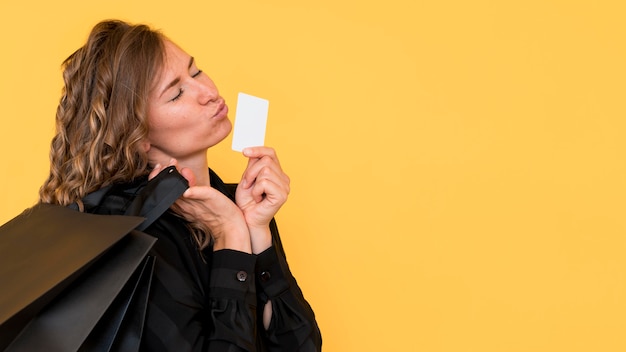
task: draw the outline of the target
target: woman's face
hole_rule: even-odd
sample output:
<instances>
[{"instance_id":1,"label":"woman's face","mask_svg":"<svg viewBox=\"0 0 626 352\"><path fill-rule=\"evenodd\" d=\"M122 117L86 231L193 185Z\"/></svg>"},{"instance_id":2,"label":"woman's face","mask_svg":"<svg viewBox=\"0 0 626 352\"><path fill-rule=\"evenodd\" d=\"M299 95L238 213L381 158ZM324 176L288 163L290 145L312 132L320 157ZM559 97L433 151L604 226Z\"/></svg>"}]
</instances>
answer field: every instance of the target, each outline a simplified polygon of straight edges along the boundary
<instances>
[{"instance_id":1,"label":"woman's face","mask_svg":"<svg viewBox=\"0 0 626 352\"><path fill-rule=\"evenodd\" d=\"M210 78L197 67L192 57L167 39L164 44L166 53L162 71L148 98L148 107L147 116L149 128L148 139L149 145L148 156L151 164L162 163L168 163L171 158L175 158L180 161L197 156L206 157L206 150L224 139L231 131L232 125L227 117L228 109L223 98L219 94L218 89Z\"/></svg>"}]
</instances>

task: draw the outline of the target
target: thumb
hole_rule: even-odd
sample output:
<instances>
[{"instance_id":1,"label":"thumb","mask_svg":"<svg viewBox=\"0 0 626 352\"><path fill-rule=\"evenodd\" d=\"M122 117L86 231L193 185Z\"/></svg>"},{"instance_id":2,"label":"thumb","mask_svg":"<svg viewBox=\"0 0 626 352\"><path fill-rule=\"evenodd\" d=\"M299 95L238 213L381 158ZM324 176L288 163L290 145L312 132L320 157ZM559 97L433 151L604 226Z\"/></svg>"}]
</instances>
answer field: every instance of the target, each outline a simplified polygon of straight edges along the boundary
<instances>
[{"instance_id":1,"label":"thumb","mask_svg":"<svg viewBox=\"0 0 626 352\"><path fill-rule=\"evenodd\" d=\"M196 185L196 179L195 175L191 169L187 168L183 168L180 170L180 174L188 181L190 187L192 187Z\"/></svg>"}]
</instances>

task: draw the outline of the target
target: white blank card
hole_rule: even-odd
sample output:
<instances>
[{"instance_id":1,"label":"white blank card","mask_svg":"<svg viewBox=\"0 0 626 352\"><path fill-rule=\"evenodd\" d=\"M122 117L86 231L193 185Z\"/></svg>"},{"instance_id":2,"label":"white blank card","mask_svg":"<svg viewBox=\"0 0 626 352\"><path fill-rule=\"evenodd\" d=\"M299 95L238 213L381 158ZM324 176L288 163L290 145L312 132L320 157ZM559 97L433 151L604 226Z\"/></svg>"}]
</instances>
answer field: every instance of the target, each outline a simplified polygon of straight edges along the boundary
<instances>
[{"instance_id":1,"label":"white blank card","mask_svg":"<svg viewBox=\"0 0 626 352\"><path fill-rule=\"evenodd\" d=\"M239 93L238 96L232 144L232 149L236 151L242 151L245 147L259 146L263 146L264 142L269 103L268 100L243 93Z\"/></svg>"}]
</instances>

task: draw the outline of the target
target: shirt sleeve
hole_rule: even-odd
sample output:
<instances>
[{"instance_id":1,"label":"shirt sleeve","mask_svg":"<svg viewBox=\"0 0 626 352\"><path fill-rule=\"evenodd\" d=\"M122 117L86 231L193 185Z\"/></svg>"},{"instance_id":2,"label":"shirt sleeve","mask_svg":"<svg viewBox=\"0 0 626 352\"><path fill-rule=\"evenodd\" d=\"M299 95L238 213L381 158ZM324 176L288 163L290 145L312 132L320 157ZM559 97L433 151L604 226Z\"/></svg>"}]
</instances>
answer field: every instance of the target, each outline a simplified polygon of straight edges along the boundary
<instances>
[{"instance_id":1,"label":"shirt sleeve","mask_svg":"<svg viewBox=\"0 0 626 352\"><path fill-rule=\"evenodd\" d=\"M257 297L259 301L257 315L261 318L263 309L268 300L272 302L272 317L268 329L265 331L259 322L263 343L268 351L321 351L321 335L312 308L305 299L299 287L288 266L275 223L271 226L274 239L274 245L265 251L258 255L255 269L256 273Z\"/></svg>"},{"instance_id":2,"label":"shirt sleeve","mask_svg":"<svg viewBox=\"0 0 626 352\"><path fill-rule=\"evenodd\" d=\"M227 249L207 253L203 261L191 238L185 235L186 229L177 219L171 218L169 222L162 219L145 231L159 238L151 252L156 258L150 298L148 302L146 324L142 341L142 351L176 352L181 351L215 352L312 351L321 351L321 336L313 313L290 271L276 229L273 224L274 245L259 255L255 255ZM272 319L268 330L264 329L261 321L263 307L268 300L272 301Z\"/></svg>"},{"instance_id":3,"label":"shirt sleeve","mask_svg":"<svg viewBox=\"0 0 626 352\"><path fill-rule=\"evenodd\" d=\"M255 340L257 319L256 318L256 292L254 275L255 259L254 255L232 250L225 249L214 252L209 289L208 314L210 315L209 319L212 323L207 337L208 351L232 352L241 351L256 351Z\"/></svg>"},{"instance_id":4,"label":"shirt sleeve","mask_svg":"<svg viewBox=\"0 0 626 352\"><path fill-rule=\"evenodd\" d=\"M184 235L187 229L172 217L169 222L162 219L146 231L156 236L158 240L151 252L156 258L150 297L147 308L147 315L141 351L177 352L182 351L207 352L230 352L259 351L256 346L257 324L256 291L254 273L256 259L254 255L232 250L209 251L203 260L196 248L191 238Z\"/></svg>"}]
</instances>

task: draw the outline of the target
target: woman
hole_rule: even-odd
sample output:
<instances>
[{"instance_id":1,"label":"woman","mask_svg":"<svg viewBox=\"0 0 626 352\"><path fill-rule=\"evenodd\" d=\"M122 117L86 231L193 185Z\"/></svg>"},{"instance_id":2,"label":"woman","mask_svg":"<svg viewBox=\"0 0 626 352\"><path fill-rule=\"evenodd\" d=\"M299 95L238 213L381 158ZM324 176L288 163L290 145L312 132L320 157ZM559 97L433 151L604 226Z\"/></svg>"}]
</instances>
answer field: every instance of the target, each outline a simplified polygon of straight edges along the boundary
<instances>
[{"instance_id":1,"label":"woman","mask_svg":"<svg viewBox=\"0 0 626 352\"><path fill-rule=\"evenodd\" d=\"M133 25L119 21L104 21L94 27L86 43L64 62L64 90L56 115L57 133L52 142L50 175L40 190L41 202L76 206L82 211L104 214L124 214L139 201L142 208L150 208L152 203L146 199L169 190L161 183L162 175L177 169L190 186L171 207L144 231L158 238L152 252L157 259L142 345L145 351L312 351L321 350L321 337L313 313L288 268L273 217L286 200L289 192L289 177L282 171L274 150L264 147L247 148L242 153L250 160L238 185L226 185L208 167L206 151L230 134L232 126L227 117L228 108L211 79L198 68L194 59L166 37L144 25Z\"/></svg>"}]
</instances>

